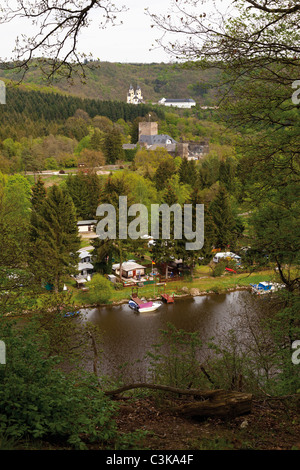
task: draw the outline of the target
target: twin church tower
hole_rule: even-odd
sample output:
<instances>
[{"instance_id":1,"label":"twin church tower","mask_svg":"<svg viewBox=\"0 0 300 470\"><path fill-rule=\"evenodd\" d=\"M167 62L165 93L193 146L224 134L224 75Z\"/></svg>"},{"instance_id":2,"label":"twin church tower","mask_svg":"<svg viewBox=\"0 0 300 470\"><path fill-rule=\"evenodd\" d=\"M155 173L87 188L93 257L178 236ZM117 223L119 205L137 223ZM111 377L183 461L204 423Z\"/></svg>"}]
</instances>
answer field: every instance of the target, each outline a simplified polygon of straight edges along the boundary
<instances>
[{"instance_id":1,"label":"twin church tower","mask_svg":"<svg viewBox=\"0 0 300 470\"><path fill-rule=\"evenodd\" d=\"M144 103L144 102L140 86L137 86L136 90L135 91L132 85L130 85L129 90L127 96L127 103L132 104L139 104Z\"/></svg>"}]
</instances>

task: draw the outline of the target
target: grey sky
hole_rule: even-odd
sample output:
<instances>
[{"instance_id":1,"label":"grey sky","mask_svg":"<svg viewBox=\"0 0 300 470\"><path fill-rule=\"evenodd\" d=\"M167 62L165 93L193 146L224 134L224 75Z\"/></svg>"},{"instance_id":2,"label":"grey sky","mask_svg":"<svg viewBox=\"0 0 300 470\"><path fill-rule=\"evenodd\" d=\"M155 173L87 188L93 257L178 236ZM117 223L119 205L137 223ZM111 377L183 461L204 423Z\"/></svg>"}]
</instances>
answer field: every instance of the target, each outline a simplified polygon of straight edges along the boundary
<instances>
[{"instance_id":1,"label":"grey sky","mask_svg":"<svg viewBox=\"0 0 300 470\"><path fill-rule=\"evenodd\" d=\"M155 43L155 39L159 36L159 32L151 27L151 19L145 13L145 8L149 7L151 11L161 11L162 5L166 11L169 4L169 0L126 0L124 3L129 10L118 17L124 21L122 25L108 28L104 30L97 29L97 22L94 21L92 27L82 35L81 48L86 52L90 51L101 60L115 62L164 62L172 60L160 49L150 50Z\"/></svg>"},{"instance_id":2,"label":"grey sky","mask_svg":"<svg viewBox=\"0 0 300 470\"><path fill-rule=\"evenodd\" d=\"M120 62L169 62L174 59L167 55L162 49L157 47L155 40L162 34L154 28L151 28L151 18L145 14L145 8L149 7L150 12L161 13L168 11L170 6L170 0L120 0L120 2L115 2L127 5L128 11L119 15L118 19L123 21L122 25L110 27L103 30L99 29L96 14L90 27L82 31L80 38L80 51L87 54L91 53L95 59L99 58L101 61ZM19 19L8 24L0 25L0 57L5 60L11 58L16 36L24 34L30 36L32 29L31 23L25 19L21 20ZM230 3L230 0L216 0L216 3L222 5ZM214 2L206 1L206 10Z\"/></svg>"}]
</instances>

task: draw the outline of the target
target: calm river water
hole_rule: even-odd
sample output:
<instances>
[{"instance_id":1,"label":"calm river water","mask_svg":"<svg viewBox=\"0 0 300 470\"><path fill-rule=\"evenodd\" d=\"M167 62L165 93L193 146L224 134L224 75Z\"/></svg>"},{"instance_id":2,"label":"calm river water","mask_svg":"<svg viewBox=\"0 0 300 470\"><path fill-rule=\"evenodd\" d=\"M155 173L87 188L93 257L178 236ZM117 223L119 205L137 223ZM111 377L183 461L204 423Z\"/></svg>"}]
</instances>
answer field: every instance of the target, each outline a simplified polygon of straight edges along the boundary
<instances>
[{"instance_id":1,"label":"calm river water","mask_svg":"<svg viewBox=\"0 0 300 470\"><path fill-rule=\"evenodd\" d=\"M253 314L263 312L265 302L261 299L247 291L236 291L225 294L218 294L187 298L176 299L174 304L164 304L155 312L139 314L134 311L126 304L118 306L108 306L95 309L83 310L83 322L88 321L96 324L100 327L103 334L103 346L102 373L111 375L116 373L119 367L126 363L126 376L136 380L144 380L146 367L145 353L150 350L153 344L159 342L160 336L160 330L165 329L169 323L180 329L190 332L198 331L201 339L204 343L212 337L221 338L230 329L237 327L240 318L247 314Z\"/></svg>"}]
</instances>

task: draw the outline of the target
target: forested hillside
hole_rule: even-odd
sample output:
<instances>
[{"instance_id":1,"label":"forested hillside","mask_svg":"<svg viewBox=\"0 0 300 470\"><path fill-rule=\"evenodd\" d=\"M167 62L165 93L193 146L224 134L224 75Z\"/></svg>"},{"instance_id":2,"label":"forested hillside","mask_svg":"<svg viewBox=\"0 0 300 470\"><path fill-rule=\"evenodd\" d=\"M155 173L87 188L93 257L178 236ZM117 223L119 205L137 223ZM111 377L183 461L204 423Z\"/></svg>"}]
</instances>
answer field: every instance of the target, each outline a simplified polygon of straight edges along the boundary
<instances>
[{"instance_id":1,"label":"forested hillside","mask_svg":"<svg viewBox=\"0 0 300 470\"><path fill-rule=\"evenodd\" d=\"M231 145L233 137L217 120L218 110L204 110L197 106L189 110L172 109L157 105L145 104L136 105L128 104L123 101L115 101L84 98L64 93L57 89L30 84L7 84L6 93L6 104L0 107L0 171L7 173L76 167L79 161L86 161L88 150L95 153L88 155L89 162L93 166L106 163L111 164L118 160L133 160L133 155L123 154L122 143L136 143L138 139L138 124L140 120L148 120L151 113L151 120L158 122L159 133L169 135L176 140L202 141L207 138L211 143L214 152L214 144L224 146ZM220 157L229 150L219 148L217 153ZM118 149L114 146L117 142Z\"/></svg>"},{"instance_id":2,"label":"forested hillside","mask_svg":"<svg viewBox=\"0 0 300 470\"><path fill-rule=\"evenodd\" d=\"M145 116L154 109L153 106L142 104L138 106L132 105L119 101L104 101L82 98L70 95L62 94L57 91L49 93L48 89L42 91L29 89L25 87L11 86L7 86L7 92L6 105L1 107L0 138L4 139L8 137L17 138L28 136L36 137L53 132L53 125L59 125L75 114L78 109L84 110L92 118L98 115L104 116L114 121L119 119L123 119L128 122L132 121L136 118ZM155 112L158 117L164 117L164 108L160 107L155 107Z\"/></svg>"},{"instance_id":3,"label":"forested hillside","mask_svg":"<svg viewBox=\"0 0 300 470\"><path fill-rule=\"evenodd\" d=\"M149 64L130 64L102 62L89 62L90 69L86 69L87 78L83 84L77 76L71 84L63 79L54 83L55 89L83 98L89 98L99 100L109 100L125 102L130 83L134 87L141 86L143 97L146 102L156 102L162 98L192 98L198 103L205 105L214 105L216 101L214 97L215 91L218 84L218 74L215 70L203 71L186 65L157 63ZM25 83L32 85L46 86L38 69L32 65L25 76ZM20 79L20 75L11 71L2 69L0 71L0 77L17 81Z\"/></svg>"}]
</instances>

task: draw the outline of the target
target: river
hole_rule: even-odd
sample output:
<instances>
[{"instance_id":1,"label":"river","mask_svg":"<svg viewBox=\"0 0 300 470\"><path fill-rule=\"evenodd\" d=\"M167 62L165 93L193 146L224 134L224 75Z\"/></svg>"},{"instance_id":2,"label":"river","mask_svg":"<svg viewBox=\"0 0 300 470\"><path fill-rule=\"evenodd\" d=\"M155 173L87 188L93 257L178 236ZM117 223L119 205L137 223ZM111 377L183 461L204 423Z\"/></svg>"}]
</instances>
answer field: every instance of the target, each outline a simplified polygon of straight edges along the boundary
<instances>
[{"instance_id":1,"label":"river","mask_svg":"<svg viewBox=\"0 0 300 470\"><path fill-rule=\"evenodd\" d=\"M180 329L189 332L199 332L200 339L205 343L213 336L216 340L223 337L229 329L237 328L241 319L245 315L255 315L263 312L266 301L246 291L236 291L225 294L216 294L187 298L177 298L174 304L164 304L155 312L139 314L134 311L126 304L118 306L107 306L94 309L83 310L83 322L89 321L99 326L103 336L103 349L101 373L115 376L122 365L126 364L125 375L135 380L141 380L145 379L147 364L145 357L146 352L150 350L153 344L159 342L161 329L166 329L169 323Z\"/></svg>"}]
</instances>

